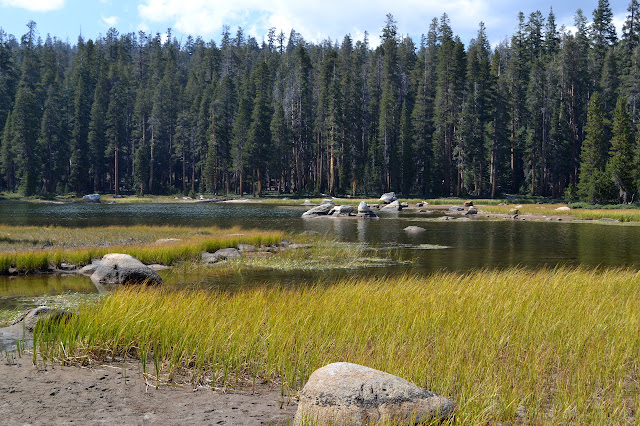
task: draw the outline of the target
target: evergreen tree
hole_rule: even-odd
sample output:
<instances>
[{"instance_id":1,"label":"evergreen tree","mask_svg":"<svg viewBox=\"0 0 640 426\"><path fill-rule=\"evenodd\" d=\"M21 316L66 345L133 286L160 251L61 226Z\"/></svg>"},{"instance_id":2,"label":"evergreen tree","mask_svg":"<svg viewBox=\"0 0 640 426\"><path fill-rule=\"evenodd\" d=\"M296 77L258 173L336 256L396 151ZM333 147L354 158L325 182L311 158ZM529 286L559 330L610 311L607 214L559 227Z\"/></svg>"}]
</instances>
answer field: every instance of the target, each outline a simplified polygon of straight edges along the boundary
<instances>
[{"instance_id":1,"label":"evergreen tree","mask_svg":"<svg viewBox=\"0 0 640 426\"><path fill-rule=\"evenodd\" d=\"M266 62L262 62L253 74L253 84L255 88L255 94L251 116L251 123L249 129L247 141L247 153L251 165L255 168L257 189L257 196L262 198L263 185L269 163L269 159L271 143L271 129L270 127L273 114L271 107L271 90L269 70Z\"/></svg>"},{"instance_id":2,"label":"evergreen tree","mask_svg":"<svg viewBox=\"0 0 640 426\"><path fill-rule=\"evenodd\" d=\"M636 190L638 183L638 175L634 159L634 155L636 150L630 117L627 108L627 99L622 96L618 98L614 115L610 154L607 166L608 171L619 193L618 201L625 204L631 202Z\"/></svg>"},{"instance_id":3,"label":"evergreen tree","mask_svg":"<svg viewBox=\"0 0 640 426\"><path fill-rule=\"evenodd\" d=\"M591 100L589 104L588 115L585 132L586 136L582 147L580 168L580 179L578 187L579 193L582 198L593 204L604 201L603 192L605 178L604 173L607 161L609 148L609 143L606 138L605 117L600 95L596 92L592 96Z\"/></svg>"}]
</instances>

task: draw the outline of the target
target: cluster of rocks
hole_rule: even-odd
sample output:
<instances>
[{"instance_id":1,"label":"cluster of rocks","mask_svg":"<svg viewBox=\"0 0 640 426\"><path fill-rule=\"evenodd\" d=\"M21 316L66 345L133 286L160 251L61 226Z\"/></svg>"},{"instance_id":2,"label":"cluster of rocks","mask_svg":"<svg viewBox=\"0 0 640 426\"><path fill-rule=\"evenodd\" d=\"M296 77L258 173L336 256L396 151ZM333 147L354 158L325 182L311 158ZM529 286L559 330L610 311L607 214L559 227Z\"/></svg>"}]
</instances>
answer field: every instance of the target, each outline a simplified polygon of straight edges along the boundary
<instances>
[{"instance_id":1,"label":"cluster of rocks","mask_svg":"<svg viewBox=\"0 0 640 426\"><path fill-rule=\"evenodd\" d=\"M298 406L293 425L309 424L330 425L355 425L384 423L413 424L432 423L436 421L445 421L452 415L455 405L453 401L415 385L402 378L357 364L340 362L327 365L313 372L301 392Z\"/></svg>"},{"instance_id":2,"label":"cluster of rocks","mask_svg":"<svg viewBox=\"0 0 640 426\"><path fill-rule=\"evenodd\" d=\"M337 205L331 200L323 200L323 202L318 206L312 208L304 213L303 213L302 217L308 218L311 217L349 217L372 218L376 218L376 215L367 203L363 201L358 205L357 210L351 205Z\"/></svg>"},{"instance_id":3,"label":"cluster of rocks","mask_svg":"<svg viewBox=\"0 0 640 426\"><path fill-rule=\"evenodd\" d=\"M448 209L447 214L454 215L478 215L478 209L474 206L473 201L467 201L461 206L453 206Z\"/></svg>"}]
</instances>

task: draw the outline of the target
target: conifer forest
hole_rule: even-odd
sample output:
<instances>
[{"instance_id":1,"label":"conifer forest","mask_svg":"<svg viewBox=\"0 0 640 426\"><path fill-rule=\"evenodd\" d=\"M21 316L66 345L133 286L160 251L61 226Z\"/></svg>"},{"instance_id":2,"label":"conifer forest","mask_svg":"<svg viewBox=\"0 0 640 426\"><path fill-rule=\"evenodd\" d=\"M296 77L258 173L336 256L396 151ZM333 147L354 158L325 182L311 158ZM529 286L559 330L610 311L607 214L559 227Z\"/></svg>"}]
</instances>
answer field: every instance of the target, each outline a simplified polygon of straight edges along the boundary
<instances>
[{"instance_id":1,"label":"conifer forest","mask_svg":"<svg viewBox=\"0 0 640 426\"><path fill-rule=\"evenodd\" d=\"M481 22L476 37L466 44L454 33L447 14L425 23L425 34L418 40L402 35L392 15L380 19L380 34L311 43L293 30L288 35L272 27L262 42L246 35L242 28L223 27L220 43L191 37L179 41L172 34L120 33L113 28L94 40L78 37L75 46L52 35L40 36L35 22L28 22L23 35L9 35L0 29L0 190L31 195L102 192L134 194L301 194L362 195L393 191L406 196L473 196L495 198L508 193L600 203L630 203L638 200L640 184L640 0L631 0L621 35L617 34L608 0L598 0L592 13L576 12L572 29L557 26L553 11L514 15L514 34L492 47Z\"/></svg>"}]
</instances>

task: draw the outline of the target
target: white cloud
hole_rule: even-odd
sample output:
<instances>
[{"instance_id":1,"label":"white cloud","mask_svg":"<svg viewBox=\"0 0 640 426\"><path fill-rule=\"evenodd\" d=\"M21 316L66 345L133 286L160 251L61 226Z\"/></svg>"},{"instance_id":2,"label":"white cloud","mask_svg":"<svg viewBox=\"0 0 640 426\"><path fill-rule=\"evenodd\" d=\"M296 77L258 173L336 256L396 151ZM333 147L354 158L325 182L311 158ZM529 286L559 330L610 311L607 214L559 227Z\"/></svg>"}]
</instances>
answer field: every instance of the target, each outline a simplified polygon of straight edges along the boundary
<instances>
[{"instance_id":1,"label":"white cloud","mask_svg":"<svg viewBox=\"0 0 640 426\"><path fill-rule=\"evenodd\" d=\"M111 16L107 17L102 16L101 18L103 23L107 26L110 27L114 27L118 24L119 20L119 17L115 16Z\"/></svg>"},{"instance_id":2,"label":"white cloud","mask_svg":"<svg viewBox=\"0 0 640 426\"><path fill-rule=\"evenodd\" d=\"M293 28L307 40L316 42L328 38L341 41L345 34L350 33L355 40L362 39L363 31L368 31L371 44L377 44L387 13L392 13L402 34L418 35L427 32L432 18L441 16L444 12L448 13L455 33L465 37L464 29L469 29L469 35L473 36L477 30L479 21L484 20L487 26L498 23L498 18L492 18L496 3L508 4L508 0L493 1L493 6L489 8L489 0L454 0L447 2L439 0L408 0L393 3L383 0L358 0L354 1L328 0L322 1L274 0L267 2L256 0L142 0L138 7L138 13L145 24L168 25L183 33L208 37L218 36L224 23L230 25L233 33L236 26L242 26L248 34L254 36L261 42L270 26L289 34Z\"/></svg>"},{"instance_id":3,"label":"white cloud","mask_svg":"<svg viewBox=\"0 0 640 426\"><path fill-rule=\"evenodd\" d=\"M30 11L39 12L46 12L60 9L64 7L66 0L0 0L0 5L7 7L13 7L25 9Z\"/></svg>"}]
</instances>

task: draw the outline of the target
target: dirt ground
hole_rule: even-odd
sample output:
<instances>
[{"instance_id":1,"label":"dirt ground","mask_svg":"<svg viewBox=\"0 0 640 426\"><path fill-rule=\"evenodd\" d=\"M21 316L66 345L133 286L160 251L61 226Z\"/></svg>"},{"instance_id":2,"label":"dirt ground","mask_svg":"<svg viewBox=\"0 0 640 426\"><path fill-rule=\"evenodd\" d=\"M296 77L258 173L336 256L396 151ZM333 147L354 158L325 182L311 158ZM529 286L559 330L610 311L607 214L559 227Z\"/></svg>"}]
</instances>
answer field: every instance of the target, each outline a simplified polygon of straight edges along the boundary
<instances>
[{"instance_id":1,"label":"dirt ground","mask_svg":"<svg viewBox=\"0 0 640 426\"><path fill-rule=\"evenodd\" d=\"M159 424L165 425L190 424L219 425L262 425L291 423L297 407L295 400L288 401L280 396L280 388L258 387L255 393L248 389L232 389L225 392L203 388L162 386L158 389L145 383L139 364L132 363L123 368L122 364L106 365L88 368L51 365L34 367L30 354L24 354L22 358L4 353L0 362L0 424L7 425L88 425L99 424L136 425Z\"/></svg>"}]
</instances>

